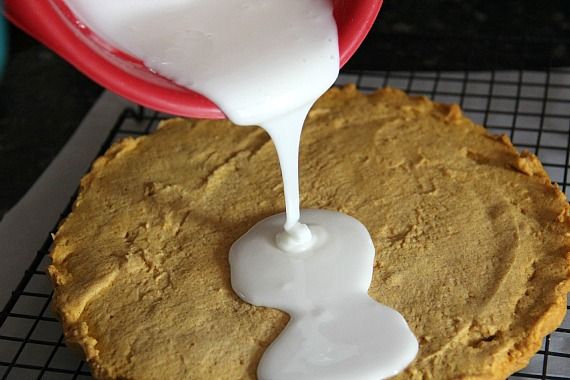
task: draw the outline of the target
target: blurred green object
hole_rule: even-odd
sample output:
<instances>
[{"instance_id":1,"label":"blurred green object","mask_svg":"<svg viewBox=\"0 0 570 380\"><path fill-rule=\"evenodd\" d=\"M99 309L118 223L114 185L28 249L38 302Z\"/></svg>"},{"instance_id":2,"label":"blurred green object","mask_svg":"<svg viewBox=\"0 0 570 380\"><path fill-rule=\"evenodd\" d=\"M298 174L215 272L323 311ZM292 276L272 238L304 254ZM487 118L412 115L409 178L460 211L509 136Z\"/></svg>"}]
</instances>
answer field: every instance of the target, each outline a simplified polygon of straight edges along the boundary
<instances>
[{"instance_id":1,"label":"blurred green object","mask_svg":"<svg viewBox=\"0 0 570 380\"><path fill-rule=\"evenodd\" d=\"M7 25L3 16L2 5L2 1L0 1L0 77L1 79L4 69L8 48L8 30Z\"/></svg>"},{"instance_id":2,"label":"blurred green object","mask_svg":"<svg viewBox=\"0 0 570 380\"><path fill-rule=\"evenodd\" d=\"M4 7L2 5L4 1L0 0L0 77L1 79L4 72L4 66L6 63L6 56L8 53L8 27L4 18L3 13L4 15L3 9Z\"/></svg>"}]
</instances>

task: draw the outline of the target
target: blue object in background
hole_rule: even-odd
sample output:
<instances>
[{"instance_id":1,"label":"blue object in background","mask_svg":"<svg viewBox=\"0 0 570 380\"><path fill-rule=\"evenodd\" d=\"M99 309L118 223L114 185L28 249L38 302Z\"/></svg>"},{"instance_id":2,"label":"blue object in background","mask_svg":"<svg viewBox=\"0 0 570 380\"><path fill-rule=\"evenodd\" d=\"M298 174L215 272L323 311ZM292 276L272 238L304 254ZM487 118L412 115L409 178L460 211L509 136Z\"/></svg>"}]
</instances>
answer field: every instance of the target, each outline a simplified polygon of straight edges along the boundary
<instances>
[{"instance_id":1,"label":"blue object in background","mask_svg":"<svg viewBox=\"0 0 570 380\"><path fill-rule=\"evenodd\" d=\"M1 0L0 1L0 77L1 79L4 69L8 48L7 25L4 19L2 9L2 4Z\"/></svg>"}]
</instances>

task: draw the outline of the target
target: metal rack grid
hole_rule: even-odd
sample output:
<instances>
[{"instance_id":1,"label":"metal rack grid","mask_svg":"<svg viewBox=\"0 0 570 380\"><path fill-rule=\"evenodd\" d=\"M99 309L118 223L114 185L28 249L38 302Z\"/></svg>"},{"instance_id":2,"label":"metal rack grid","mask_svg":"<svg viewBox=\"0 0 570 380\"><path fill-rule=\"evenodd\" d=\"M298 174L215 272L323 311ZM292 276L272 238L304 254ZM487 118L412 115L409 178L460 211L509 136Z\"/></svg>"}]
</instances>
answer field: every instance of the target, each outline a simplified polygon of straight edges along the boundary
<instances>
[{"instance_id":1,"label":"metal rack grid","mask_svg":"<svg viewBox=\"0 0 570 380\"><path fill-rule=\"evenodd\" d=\"M374 72L359 71L345 72L339 77L338 84L354 82L365 92L386 86L401 88L411 94L425 95L439 102L459 103L470 118L486 126L493 132L507 134L519 148L530 150L539 156L554 182L559 183L565 191L568 185L568 175L570 148L570 69L552 69L545 71L528 71L440 72L398 72L394 71ZM0 315L0 378L8 379L90 379L89 370L85 363L65 346L60 325L51 311L50 305L52 290L46 273L51 237L48 237ZM513 379L533 379L570 380L570 316L567 316L561 327L545 339L541 349L526 369L512 376ZM155 128L160 120L168 116L140 108L126 108L118 117L115 125L101 149L101 153L115 140L127 136L147 134ZM69 212L69 206L62 214L62 218Z\"/></svg>"}]
</instances>

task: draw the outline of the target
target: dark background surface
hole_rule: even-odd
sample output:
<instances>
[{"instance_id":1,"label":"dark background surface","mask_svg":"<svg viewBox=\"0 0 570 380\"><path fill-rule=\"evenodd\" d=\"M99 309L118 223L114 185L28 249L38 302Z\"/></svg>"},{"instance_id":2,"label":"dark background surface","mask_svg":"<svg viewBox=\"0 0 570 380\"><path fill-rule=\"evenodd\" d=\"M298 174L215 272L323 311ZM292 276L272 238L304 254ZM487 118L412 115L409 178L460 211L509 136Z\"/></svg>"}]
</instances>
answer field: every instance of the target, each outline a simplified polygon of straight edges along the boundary
<instances>
[{"instance_id":1,"label":"dark background surface","mask_svg":"<svg viewBox=\"0 0 570 380\"><path fill-rule=\"evenodd\" d=\"M533 1L525 0L484 1L480 0L385 0L380 16L367 39L345 69L388 70L435 70L522 69L545 69L552 66L570 66L570 1L558 0ZM63 146L103 90L50 51L16 29L10 28L11 42L8 65L0 85L0 216L10 209L34 182Z\"/></svg>"}]
</instances>

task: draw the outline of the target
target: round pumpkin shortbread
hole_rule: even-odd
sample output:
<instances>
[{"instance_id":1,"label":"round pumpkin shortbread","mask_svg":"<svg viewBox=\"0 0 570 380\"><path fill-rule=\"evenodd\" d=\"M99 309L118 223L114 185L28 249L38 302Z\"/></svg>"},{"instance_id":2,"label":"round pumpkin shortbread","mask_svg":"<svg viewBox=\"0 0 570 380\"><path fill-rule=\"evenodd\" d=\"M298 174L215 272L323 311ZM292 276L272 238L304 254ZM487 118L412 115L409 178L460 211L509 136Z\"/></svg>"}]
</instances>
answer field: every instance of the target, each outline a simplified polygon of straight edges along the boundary
<instances>
[{"instance_id":1,"label":"round pumpkin shortbread","mask_svg":"<svg viewBox=\"0 0 570 380\"><path fill-rule=\"evenodd\" d=\"M539 348L543 336L554 329L564 317L570 274L568 203L563 193L549 179L535 155L517 152L506 137L494 137L464 117L458 107L436 104L422 97L413 98L389 88L367 96L350 87L329 90L310 112L303 134L301 150L301 195L303 207L337 210L358 218L369 230L376 248L373 280L369 292L372 297L402 313L421 343L418 357L398 379L502 379L523 366ZM286 325L289 317L281 311L247 305L231 291L228 255L231 244L262 218L284 211L282 185L274 147L267 134L257 127L237 127L226 121L197 121L177 119L163 122L158 131L148 136L126 139L112 146L83 179L75 207L55 236L50 273L55 285L55 307L64 325L67 342L82 349L97 379L254 379L257 365L263 351Z\"/></svg>"}]
</instances>

